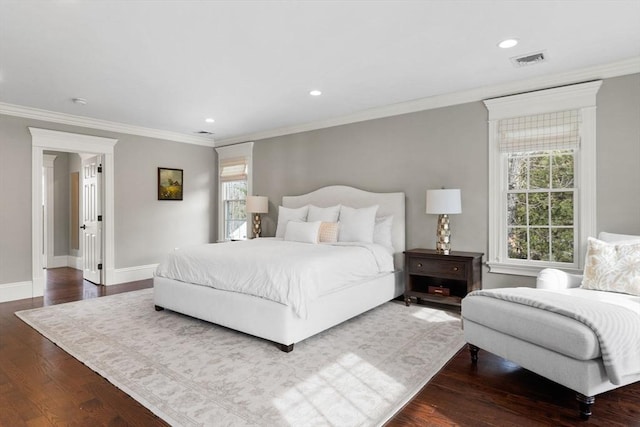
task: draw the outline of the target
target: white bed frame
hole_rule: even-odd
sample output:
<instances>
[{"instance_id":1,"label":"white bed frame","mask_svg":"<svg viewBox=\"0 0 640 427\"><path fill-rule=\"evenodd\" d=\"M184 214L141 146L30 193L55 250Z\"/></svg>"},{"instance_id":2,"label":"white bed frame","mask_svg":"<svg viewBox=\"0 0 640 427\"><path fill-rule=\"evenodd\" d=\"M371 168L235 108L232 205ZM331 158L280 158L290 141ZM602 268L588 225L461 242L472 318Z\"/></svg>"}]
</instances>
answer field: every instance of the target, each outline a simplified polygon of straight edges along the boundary
<instances>
[{"instance_id":1,"label":"white bed frame","mask_svg":"<svg viewBox=\"0 0 640 427\"><path fill-rule=\"evenodd\" d=\"M357 208L379 204L377 216L393 215L392 240L394 247L394 272L381 274L368 280L354 284L343 290L326 295L308 304L308 319L301 319L288 306L257 297L174 280L161 277L154 277L154 301L157 310L168 309L275 342L283 351L290 352L294 344L395 298L404 292L402 268L402 254L405 248L405 194L401 192L393 193L373 193L346 186L328 186L304 195L283 197L282 205L291 209L311 204L322 208L341 204Z\"/></svg>"}]
</instances>

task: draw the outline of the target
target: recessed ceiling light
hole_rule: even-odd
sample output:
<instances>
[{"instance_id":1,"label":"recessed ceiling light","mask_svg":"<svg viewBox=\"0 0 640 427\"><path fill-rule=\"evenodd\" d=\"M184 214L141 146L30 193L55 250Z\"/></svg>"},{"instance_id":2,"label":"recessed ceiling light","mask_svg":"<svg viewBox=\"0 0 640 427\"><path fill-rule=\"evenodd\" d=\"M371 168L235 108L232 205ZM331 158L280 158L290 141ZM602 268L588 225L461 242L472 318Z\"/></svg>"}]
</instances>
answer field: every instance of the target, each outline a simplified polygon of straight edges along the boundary
<instances>
[{"instance_id":1,"label":"recessed ceiling light","mask_svg":"<svg viewBox=\"0 0 640 427\"><path fill-rule=\"evenodd\" d=\"M312 90L308 93L312 96L319 96L323 93L319 90Z\"/></svg>"},{"instance_id":2,"label":"recessed ceiling light","mask_svg":"<svg viewBox=\"0 0 640 427\"><path fill-rule=\"evenodd\" d=\"M87 100L83 98L72 98L72 101L76 104L82 105L86 105L87 104Z\"/></svg>"},{"instance_id":3,"label":"recessed ceiling light","mask_svg":"<svg viewBox=\"0 0 640 427\"><path fill-rule=\"evenodd\" d=\"M207 118L206 117L205 122L209 123L213 123L216 121L212 118Z\"/></svg>"},{"instance_id":4,"label":"recessed ceiling light","mask_svg":"<svg viewBox=\"0 0 640 427\"><path fill-rule=\"evenodd\" d=\"M511 48L517 45L518 44L518 40L516 39L506 39L497 44L499 47L504 49Z\"/></svg>"}]
</instances>

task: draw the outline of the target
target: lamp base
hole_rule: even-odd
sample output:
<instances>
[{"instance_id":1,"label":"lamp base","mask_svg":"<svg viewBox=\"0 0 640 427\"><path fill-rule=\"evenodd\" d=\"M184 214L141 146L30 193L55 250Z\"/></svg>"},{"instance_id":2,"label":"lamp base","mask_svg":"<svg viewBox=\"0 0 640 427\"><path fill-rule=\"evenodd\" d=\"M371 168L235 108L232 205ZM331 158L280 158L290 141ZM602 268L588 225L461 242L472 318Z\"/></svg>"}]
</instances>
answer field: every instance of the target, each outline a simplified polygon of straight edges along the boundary
<instances>
[{"instance_id":1,"label":"lamp base","mask_svg":"<svg viewBox=\"0 0 640 427\"><path fill-rule=\"evenodd\" d=\"M451 249L450 242L451 233L449 221L449 218L447 214L441 214L438 216L437 227L437 233L436 250L438 253L447 255L450 254Z\"/></svg>"},{"instance_id":2,"label":"lamp base","mask_svg":"<svg viewBox=\"0 0 640 427\"><path fill-rule=\"evenodd\" d=\"M254 213L253 216L253 229L252 227L253 232L253 236L256 238L260 237L261 231L261 218L259 213Z\"/></svg>"}]
</instances>

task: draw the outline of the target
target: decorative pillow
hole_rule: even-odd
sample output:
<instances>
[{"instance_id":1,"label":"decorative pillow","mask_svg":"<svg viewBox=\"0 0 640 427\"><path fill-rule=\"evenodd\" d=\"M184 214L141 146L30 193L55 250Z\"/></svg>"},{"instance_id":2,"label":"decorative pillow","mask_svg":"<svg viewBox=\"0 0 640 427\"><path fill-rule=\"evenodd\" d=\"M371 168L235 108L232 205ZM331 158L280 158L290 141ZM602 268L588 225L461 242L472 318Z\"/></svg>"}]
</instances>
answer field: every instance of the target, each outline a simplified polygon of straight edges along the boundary
<instances>
[{"instance_id":1,"label":"decorative pillow","mask_svg":"<svg viewBox=\"0 0 640 427\"><path fill-rule=\"evenodd\" d=\"M324 208L318 207L313 205L309 205L309 210L307 218L307 222L319 221L333 223L338 221L340 210L340 205Z\"/></svg>"},{"instance_id":2,"label":"decorative pillow","mask_svg":"<svg viewBox=\"0 0 640 427\"><path fill-rule=\"evenodd\" d=\"M320 226L319 233L319 243L334 243L338 241L339 224L336 222L322 222Z\"/></svg>"},{"instance_id":3,"label":"decorative pillow","mask_svg":"<svg viewBox=\"0 0 640 427\"><path fill-rule=\"evenodd\" d=\"M370 207L357 209L345 206L341 206L339 221L340 222L339 241L344 242L359 242L372 243L375 224L375 220L378 204Z\"/></svg>"},{"instance_id":4,"label":"decorative pillow","mask_svg":"<svg viewBox=\"0 0 640 427\"><path fill-rule=\"evenodd\" d=\"M609 243L590 237L588 241L588 246L583 279L581 288L596 290L616 292L640 296L640 243Z\"/></svg>"},{"instance_id":5,"label":"decorative pillow","mask_svg":"<svg viewBox=\"0 0 640 427\"><path fill-rule=\"evenodd\" d=\"M275 237L283 238L285 233L287 223L290 221L306 221L308 210L308 206L301 207L296 209L279 206L278 219L276 233Z\"/></svg>"},{"instance_id":6,"label":"decorative pillow","mask_svg":"<svg viewBox=\"0 0 640 427\"><path fill-rule=\"evenodd\" d=\"M373 242L380 245L384 246L393 252L392 233L392 227L393 217L391 214L390 216L376 217L375 221L373 238Z\"/></svg>"},{"instance_id":7,"label":"decorative pillow","mask_svg":"<svg viewBox=\"0 0 640 427\"><path fill-rule=\"evenodd\" d=\"M289 221L286 226L284 236L284 240L289 241L293 241L305 243L318 243L319 230L321 223L320 221L312 222Z\"/></svg>"}]
</instances>

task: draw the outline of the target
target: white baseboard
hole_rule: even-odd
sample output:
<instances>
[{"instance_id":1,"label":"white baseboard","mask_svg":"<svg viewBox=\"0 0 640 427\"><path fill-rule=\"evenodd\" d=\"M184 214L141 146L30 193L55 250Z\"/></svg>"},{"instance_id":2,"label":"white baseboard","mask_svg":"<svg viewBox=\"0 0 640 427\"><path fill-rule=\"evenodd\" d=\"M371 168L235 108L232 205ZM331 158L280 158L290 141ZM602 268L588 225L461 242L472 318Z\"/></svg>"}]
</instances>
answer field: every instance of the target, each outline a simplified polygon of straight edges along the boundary
<instances>
[{"instance_id":1,"label":"white baseboard","mask_svg":"<svg viewBox=\"0 0 640 427\"><path fill-rule=\"evenodd\" d=\"M33 285L32 281L23 281L25 282L20 282L0 284L0 303L10 301L31 298L33 297Z\"/></svg>"},{"instance_id":2,"label":"white baseboard","mask_svg":"<svg viewBox=\"0 0 640 427\"><path fill-rule=\"evenodd\" d=\"M159 264L150 264L152 265L147 265L123 268L118 269L114 269L110 279L108 274L108 283L105 285L111 285L153 278L153 274L158 265Z\"/></svg>"},{"instance_id":3,"label":"white baseboard","mask_svg":"<svg viewBox=\"0 0 640 427\"><path fill-rule=\"evenodd\" d=\"M68 267L76 269L82 269L82 257L78 257L69 255L64 255L60 256L55 256L51 258L47 261L47 268L55 268Z\"/></svg>"},{"instance_id":4,"label":"white baseboard","mask_svg":"<svg viewBox=\"0 0 640 427\"><path fill-rule=\"evenodd\" d=\"M42 291L44 284L37 284L35 287L32 281L19 282L0 284L0 303L17 300L30 298L43 295ZM153 274L158 264L147 265L117 269L113 270L106 285L111 285L153 278ZM81 258L69 256L55 257L61 259L55 263L61 263L62 258L66 262L58 267L63 267L67 266L81 270ZM43 276L42 281L45 281Z\"/></svg>"},{"instance_id":5,"label":"white baseboard","mask_svg":"<svg viewBox=\"0 0 640 427\"><path fill-rule=\"evenodd\" d=\"M67 266L78 270L82 270L83 266L82 262L84 258L69 255L67 258Z\"/></svg>"},{"instance_id":6,"label":"white baseboard","mask_svg":"<svg viewBox=\"0 0 640 427\"><path fill-rule=\"evenodd\" d=\"M47 267L45 268L58 268L70 266L68 264L68 258L67 254L62 256L57 256L49 257L47 260Z\"/></svg>"}]
</instances>

